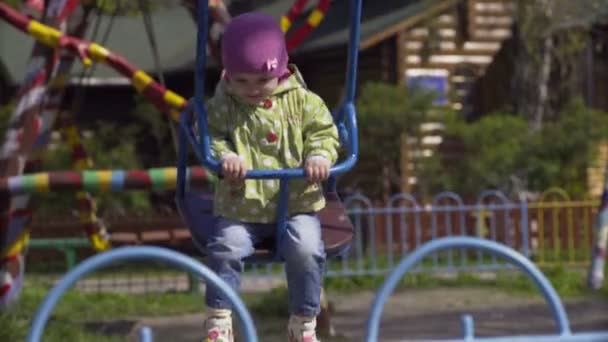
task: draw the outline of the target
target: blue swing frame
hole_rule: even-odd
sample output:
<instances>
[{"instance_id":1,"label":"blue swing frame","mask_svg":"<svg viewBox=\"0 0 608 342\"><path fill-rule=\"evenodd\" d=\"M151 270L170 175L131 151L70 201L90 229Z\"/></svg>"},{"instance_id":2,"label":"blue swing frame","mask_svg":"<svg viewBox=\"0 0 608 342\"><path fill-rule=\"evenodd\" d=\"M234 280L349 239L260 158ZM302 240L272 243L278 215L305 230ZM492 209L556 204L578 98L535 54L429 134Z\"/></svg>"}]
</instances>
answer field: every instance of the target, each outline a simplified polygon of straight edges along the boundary
<instances>
[{"instance_id":1,"label":"blue swing frame","mask_svg":"<svg viewBox=\"0 0 608 342\"><path fill-rule=\"evenodd\" d=\"M179 199L184 197L186 192L187 162L190 145L203 166L220 175L221 166L220 162L211 156L210 145L211 140L208 133L207 114L203 98L205 92L206 48L208 21L208 0L198 0L198 19L197 50L195 76L195 97L189 101L188 107L180 114L178 149L177 182L176 194ZM341 143L348 150L346 159L333 166L330 171L330 175L327 185L329 191L336 192L336 176L345 173L355 166L358 154L358 139L355 101L358 56L359 50L361 14L362 8L362 0L351 0L350 22L346 77L346 95L338 109L332 113L339 132ZM305 169L296 169L266 170L251 170L246 173L246 179L280 179L279 202L277 209L277 233L275 241L279 241L285 230L288 214L289 179L305 177ZM199 133L198 142L192 128L193 113L198 115ZM274 259L278 260L275 253Z\"/></svg>"}]
</instances>

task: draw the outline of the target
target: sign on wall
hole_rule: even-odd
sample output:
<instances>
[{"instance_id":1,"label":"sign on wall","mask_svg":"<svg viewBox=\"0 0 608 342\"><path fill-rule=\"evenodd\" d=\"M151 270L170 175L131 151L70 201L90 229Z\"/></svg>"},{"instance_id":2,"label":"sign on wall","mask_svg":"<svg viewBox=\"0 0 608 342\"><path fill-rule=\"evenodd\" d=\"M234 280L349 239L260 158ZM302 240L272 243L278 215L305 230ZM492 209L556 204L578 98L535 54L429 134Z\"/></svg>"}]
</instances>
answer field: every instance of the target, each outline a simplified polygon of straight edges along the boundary
<instances>
[{"instance_id":1,"label":"sign on wall","mask_svg":"<svg viewBox=\"0 0 608 342\"><path fill-rule=\"evenodd\" d=\"M433 104L440 105L444 105L448 104L449 78L449 71L442 69L408 69L406 72L406 87L409 89L420 89L433 92L437 95Z\"/></svg>"}]
</instances>

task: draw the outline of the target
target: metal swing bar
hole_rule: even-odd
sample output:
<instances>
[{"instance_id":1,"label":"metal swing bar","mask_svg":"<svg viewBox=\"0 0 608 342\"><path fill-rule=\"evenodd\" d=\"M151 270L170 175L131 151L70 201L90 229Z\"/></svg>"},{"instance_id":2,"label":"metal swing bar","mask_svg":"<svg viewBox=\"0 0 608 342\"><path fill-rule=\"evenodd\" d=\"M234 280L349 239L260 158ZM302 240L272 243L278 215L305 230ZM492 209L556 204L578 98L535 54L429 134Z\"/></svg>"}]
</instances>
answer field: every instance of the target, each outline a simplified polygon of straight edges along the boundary
<instances>
[{"instance_id":1,"label":"metal swing bar","mask_svg":"<svg viewBox=\"0 0 608 342\"><path fill-rule=\"evenodd\" d=\"M197 48L194 97L180 116L180 127L178 157L178 172L177 197L182 199L185 195L185 180L188 151L188 143L192 146L196 156L203 166L219 174L221 169L219 161L213 158L210 151L210 138L208 133L206 108L203 99L205 85L207 24L208 18L208 1L200 0L198 8L198 25ZM330 178L328 182L328 191L335 191L336 181L336 176L345 173L354 167L358 154L358 139L356 117L356 110L354 102L356 87L357 69L360 35L360 27L362 0L352 0L346 75L346 95L343 101L334 114L334 119L338 128L341 140L347 151L347 158L330 168ZM285 229L288 211L288 204L289 179L305 177L305 171L302 167L293 169L269 170L251 170L247 172L246 179L280 179L279 203L277 209L277 242ZM192 128L194 112L198 117L198 140Z\"/></svg>"}]
</instances>

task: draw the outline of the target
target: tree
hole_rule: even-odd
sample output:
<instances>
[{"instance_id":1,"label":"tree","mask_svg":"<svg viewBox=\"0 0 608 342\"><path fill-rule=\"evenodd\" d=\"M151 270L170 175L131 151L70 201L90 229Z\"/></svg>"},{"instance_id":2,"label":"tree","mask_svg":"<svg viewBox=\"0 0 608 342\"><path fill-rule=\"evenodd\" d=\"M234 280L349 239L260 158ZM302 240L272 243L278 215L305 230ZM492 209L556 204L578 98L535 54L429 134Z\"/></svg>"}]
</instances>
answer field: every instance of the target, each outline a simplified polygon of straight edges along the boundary
<instances>
[{"instance_id":1,"label":"tree","mask_svg":"<svg viewBox=\"0 0 608 342\"><path fill-rule=\"evenodd\" d=\"M432 158L437 164L430 164L435 167L430 170L423 170L425 174L432 175L432 181L435 192L444 191L453 191L467 197L476 195L486 189L499 189L507 193L520 181L526 181L525 172L525 158L529 153L529 143L532 139L526 121L517 115L495 113L484 117L477 121L469 123L456 116L451 117L451 120L446 120L445 140L459 141L462 151L457 158L446 159L439 154Z\"/></svg>"},{"instance_id":2,"label":"tree","mask_svg":"<svg viewBox=\"0 0 608 342\"><path fill-rule=\"evenodd\" d=\"M346 176L343 182L347 186L364 192L367 196L388 198L400 184L400 164L401 138L403 134L412 135L417 135L420 124L425 118L432 105L434 95L420 91L413 91L409 94L404 87L385 83L371 82L364 85L357 103L357 111L360 142L360 155L357 165L353 171Z\"/></svg>"},{"instance_id":3,"label":"tree","mask_svg":"<svg viewBox=\"0 0 608 342\"><path fill-rule=\"evenodd\" d=\"M555 115L574 97L581 94L575 77L581 74L579 59L581 54L589 44L589 31L593 24L608 14L608 0L518 0L516 6L514 32L513 36L516 41L515 66L515 74L512 81L512 95L514 111L525 115L533 129L539 130L547 119L555 119Z\"/></svg>"},{"instance_id":4,"label":"tree","mask_svg":"<svg viewBox=\"0 0 608 342\"><path fill-rule=\"evenodd\" d=\"M144 169L140 154L136 148L137 135L142 132L142 127L137 124L120 124L98 121L93 124L84 136L83 143L84 147L94 164L94 169L104 170L121 169ZM102 215L112 214L139 213L150 210L149 193L145 191L133 191L131 192L112 192L95 194ZM50 147L42 156L45 171L62 171L74 169L71 152L63 141L59 141ZM40 197L38 212L44 214L56 214L76 207L76 200L73 192L47 193Z\"/></svg>"},{"instance_id":5,"label":"tree","mask_svg":"<svg viewBox=\"0 0 608 342\"><path fill-rule=\"evenodd\" d=\"M577 99L567 105L560 114L559 120L547 123L543 127L537 138L528 162L529 188L539 191L556 186L565 189L570 195L581 197L588 193L587 184L587 170L597 157L598 143L608 137L608 118L606 113L587 108L581 99Z\"/></svg>"},{"instance_id":6,"label":"tree","mask_svg":"<svg viewBox=\"0 0 608 342\"><path fill-rule=\"evenodd\" d=\"M525 192L539 193L551 187L559 187L565 189L571 196L582 197L587 194L587 170L594 162L597 156L598 143L608 137L608 113L588 109L581 99L574 99L558 114L558 119L545 123L539 131L529 126L522 116L511 113L494 113L474 122L469 123L455 116L446 121L445 140L458 141L461 146L460 152L457 158L447 158L439 153L420 171L430 179L432 188L435 192L450 190L467 197L475 197L482 191L488 189L497 189L514 198L520 197Z\"/></svg>"}]
</instances>

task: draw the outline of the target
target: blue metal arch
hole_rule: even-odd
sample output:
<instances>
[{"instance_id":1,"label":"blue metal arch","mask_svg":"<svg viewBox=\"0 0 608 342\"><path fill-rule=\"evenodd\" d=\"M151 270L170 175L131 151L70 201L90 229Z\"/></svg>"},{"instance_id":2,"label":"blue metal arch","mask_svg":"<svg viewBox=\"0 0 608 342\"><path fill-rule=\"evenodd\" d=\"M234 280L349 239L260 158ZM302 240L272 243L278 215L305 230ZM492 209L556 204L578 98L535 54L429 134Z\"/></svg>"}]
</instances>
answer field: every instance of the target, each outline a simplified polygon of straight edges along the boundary
<instances>
[{"instance_id":1,"label":"blue metal arch","mask_svg":"<svg viewBox=\"0 0 608 342\"><path fill-rule=\"evenodd\" d=\"M478 197L477 202L479 205L483 205L484 203L483 204L484 199L488 198L495 197L501 200L502 202L501 204L505 205L511 203L511 202L506 196L504 193L498 190L484 190Z\"/></svg>"},{"instance_id":2,"label":"blue metal arch","mask_svg":"<svg viewBox=\"0 0 608 342\"><path fill-rule=\"evenodd\" d=\"M566 312L558 295L548 280L531 261L516 251L504 245L484 239L465 237L448 237L432 241L422 246L401 261L385 281L378 292L369 315L365 339L366 342L373 342L377 341L382 310L388 298L398 283L409 270L428 255L442 250L456 248L473 248L478 249L501 256L517 266L525 273L532 278L552 310L557 326L558 335L554 336L507 337L475 339L477 341L546 341L552 340L557 341L608 341L608 332L602 332L572 335ZM474 341L472 333L472 320L467 317L464 321L466 341Z\"/></svg>"},{"instance_id":3,"label":"blue metal arch","mask_svg":"<svg viewBox=\"0 0 608 342\"><path fill-rule=\"evenodd\" d=\"M181 253L164 248L149 246L131 246L114 249L94 256L84 261L64 276L50 292L40 306L33 320L27 340L29 342L39 342L47 322L54 307L63 294L80 279L98 269L118 262L133 261L157 261L164 262L174 267L179 268L203 279L208 283L217 286L232 304L243 325L243 334L247 341L258 342L257 335L252 318L237 293L211 270L194 259ZM151 330L143 329L140 333L140 337L145 341L149 341L151 337Z\"/></svg>"},{"instance_id":4,"label":"blue metal arch","mask_svg":"<svg viewBox=\"0 0 608 342\"><path fill-rule=\"evenodd\" d=\"M401 201L406 203L410 203L411 204L413 209L420 209L421 207L416 199L412 194L406 193L401 193L393 195L389 198L388 205L389 208L395 207L395 204Z\"/></svg>"}]
</instances>

